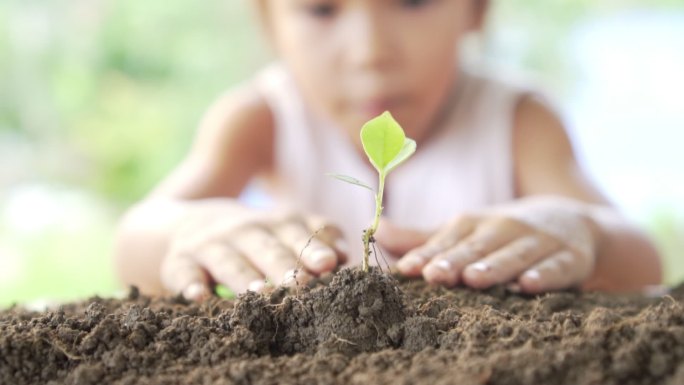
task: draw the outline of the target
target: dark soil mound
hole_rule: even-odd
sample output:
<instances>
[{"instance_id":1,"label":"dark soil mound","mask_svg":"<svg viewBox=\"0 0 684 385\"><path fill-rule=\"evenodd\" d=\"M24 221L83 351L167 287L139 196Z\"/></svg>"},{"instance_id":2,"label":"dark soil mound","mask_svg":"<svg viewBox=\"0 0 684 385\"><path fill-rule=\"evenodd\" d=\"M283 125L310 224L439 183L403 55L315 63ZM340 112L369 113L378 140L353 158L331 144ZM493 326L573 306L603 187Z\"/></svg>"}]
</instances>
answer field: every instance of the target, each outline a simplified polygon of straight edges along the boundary
<instances>
[{"instance_id":1,"label":"dark soil mound","mask_svg":"<svg viewBox=\"0 0 684 385\"><path fill-rule=\"evenodd\" d=\"M373 270L368 275L357 269L345 269L336 275L330 284L319 289L307 292L297 296L286 297L274 313L274 323L278 327L274 334L276 343L271 345L271 354L317 353L321 355L339 353L351 356L364 352L372 352L387 348L395 348L400 346L401 338L401 327L406 317L405 301L396 281L389 276Z\"/></svg>"},{"instance_id":2,"label":"dark soil mound","mask_svg":"<svg viewBox=\"0 0 684 385\"><path fill-rule=\"evenodd\" d=\"M657 298L566 292L528 298L497 288L484 292L430 287L421 281L397 282L394 278L378 273L364 274L356 270L343 270L328 284L290 295L281 290L267 296L248 293L231 302L216 299L200 304L188 303L179 298L151 299L132 293L127 300L93 299L85 303L67 305L54 312L33 313L14 308L0 313L0 384L381 384L684 384L684 288L674 289L669 297Z\"/></svg>"}]
</instances>

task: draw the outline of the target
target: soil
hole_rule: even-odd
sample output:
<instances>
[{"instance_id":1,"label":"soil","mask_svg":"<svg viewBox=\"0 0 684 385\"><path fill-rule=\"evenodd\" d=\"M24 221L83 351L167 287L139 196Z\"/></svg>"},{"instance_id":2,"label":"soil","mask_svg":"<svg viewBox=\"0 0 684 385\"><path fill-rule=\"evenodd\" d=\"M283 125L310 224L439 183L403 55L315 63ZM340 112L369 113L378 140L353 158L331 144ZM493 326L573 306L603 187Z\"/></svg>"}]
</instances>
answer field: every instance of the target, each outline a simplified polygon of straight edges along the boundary
<instances>
[{"instance_id":1,"label":"soil","mask_svg":"<svg viewBox=\"0 0 684 385\"><path fill-rule=\"evenodd\" d=\"M200 304L187 302L180 298L150 299L133 290L125 300L93 298L86 302L65 305L55 311L33 312L15 308L0 312L0 384L451 384L684 384L684 286L673 289L669 295L657 298L570 292L554 293L536 297L519 295L498 287L485 291L431 287L420 281L401 281L375 270L368 274L345 268L330 280L292 294L281 289L267 296L248 292L235 300L212 299Z\"/></svg>"}]
</instances>

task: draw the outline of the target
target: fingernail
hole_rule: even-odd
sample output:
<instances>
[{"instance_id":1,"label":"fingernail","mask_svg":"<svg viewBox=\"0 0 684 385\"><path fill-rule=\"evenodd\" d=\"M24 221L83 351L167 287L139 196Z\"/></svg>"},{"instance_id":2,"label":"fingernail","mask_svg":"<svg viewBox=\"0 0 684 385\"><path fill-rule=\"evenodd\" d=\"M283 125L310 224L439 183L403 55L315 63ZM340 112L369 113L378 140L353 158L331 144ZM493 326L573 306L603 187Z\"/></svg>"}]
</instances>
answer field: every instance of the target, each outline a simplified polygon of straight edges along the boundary
<instances>
[{"instance_id":1,"label":"fingernail","mask_svg":"<svg viewBox=\"0 0 684 385\"><path fill-rule=\"evenodd\" d=\"M348 242L344 239L343 238L339 238L335 241L334 245L335 249L341 253L348 255L349 251L349 246Z\"/></svg>"},{"instance_id":2,"label":"fingernail","mask_svg":"<svg viewBox=\"0 0 684 385\"><path fill-rule=\"evenodd\" d=\"M483 262L478 262L473 264L472 264L468 267L471 269L481 272L486 272L491 270L491 266Z\"/></svg>"},{"instance_id":3,"label":"fingernail","mask_svg":"<svg viewBox=\"0 0 684 385\"><path fill-rule=\"evenodd\" d=\"M329 269L334 263L334 257L329 250L323 249L313 251L310 258L311 264L310 268L318 272Z\"/></svg>"},{"instance_id":4,"label":"fingernail","mask_svg":"<svg viewBox=\"0 0 684 385\"><path fill-rule=\"evenodd\" d=\"M397 267L403 272L412 272L419 268L423 265L423 261L420 257L414 256L406 256L397 262Z\"/></svg>"},{"instance_id":5,"label":"fingernail","mask_svg":"<svg viewBox=\"0 0 684 385\"><path fill-rule=\"evenodd\" d=\"M439 261L432 262L426 265L423 270L423 274L427 281L433 282L452 285L457 282L451 282L455 280L453 276L452 265L449 261L445 260L437 260Z\"/></svg>"},{"instance_id":6,"label":"fingernail","mask_svg":"<svg viewBox=\"0 0 684 385\"><path fill-rule=\"evenodd\" d=\"M452 264L447 260L439 260L432 264L432 265L444 271L451 271L452 267Z\"/></svg>"},{"instance_id":7,"label":"fingernail","mask_svg":"<svg viewBox=\"0 0 684 385\"><path fill-rule=\"evenodd\" d=\"M252 281L248 286L248 290L250 291L257 292L261 292L265 287L265 282L262 280L254 280L256 281Z\"/></svg>"},{"instance_id":8,"label":"fingernail","mask_svg":"<svg viewBox=\"0 0 684 385\"><path fill-rule=\"evenodd\" d=\"M530 270L524 273L527 279L534 280L538 280L540 279L540 275L539 271L535 270Z\"/></svg>"},{"instance_id":9,"label":"fingernail","mask_svg":"<svg viewBox=\"0 0 684 385\"><path fill-rule=\"evenodd\" d=\"M208 290L204 284L200 283L194 283L185 288L182 293L183 297L187 299L196 301L201 300L209 296Z\"/></svg>"},{"instance_id":10,"label":"fingernail","mask_svg":"<svg viewBox=\"0 0 684 385\"><path fill-rule=\"evenodd\" d=\"M659 285L649 285L645 287L644 287L643 291L642 291L645 296L651 298L664 297L662 296L668 295L670 290L667 286Z\"/></svg>"}]
</instances>

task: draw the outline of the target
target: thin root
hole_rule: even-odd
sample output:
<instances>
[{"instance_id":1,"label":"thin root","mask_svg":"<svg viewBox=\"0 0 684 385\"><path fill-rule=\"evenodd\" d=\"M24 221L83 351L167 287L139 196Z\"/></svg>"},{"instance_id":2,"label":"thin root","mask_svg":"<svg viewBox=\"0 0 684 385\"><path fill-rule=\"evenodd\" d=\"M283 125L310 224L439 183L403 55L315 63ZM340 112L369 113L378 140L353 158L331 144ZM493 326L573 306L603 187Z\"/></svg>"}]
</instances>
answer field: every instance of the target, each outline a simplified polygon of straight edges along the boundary
<instances>
[{"instance_id":1,"label":"thin root","mask_svg":"<svg viewBox=\"0 0 684 385\"><path fill-rule=\"evenodd\" d=\"M381 257L385 264L387 268L389 274L393 274L392 273L391 269L388 263L386 258L385 257L381 247L377 248L379 249Z\"/></svg>"},{"instance_id":2,"label":"thin root","mask_svg":"<svg viewBox=\"0 0 684 385\"><path fill-rule=\"evenodd\" d=\"M297 278L298 274L300 270L303 266L302 261L303 253L310 245L313 239L317 236L320 231L324 230L325 227L321 227L315 231L308 239L306 243L300 251L300 252L295 265L293 276L295 284L296 295L299 295L299 290L300 284Z\"/></svg>"},{"instance_id":3,"label":"thin root","mask_svg":"<svg viewBox=\"0 0 684 385\"><path fill-rule=\"evenodd\" d=\"M357 346L358 344L348 340L340 337L334 333L332 333L332 335L335 339L336 341L344 343L351 345Z\"/></svg>"},{"instance_id":4,"label":"thin root","mask_svg":"<svg viewBox=\"0 0 684 385\"><path fill-rule=\"evenodd\" d=\"M371 243L373 250L373 252L372 253L376 262L376 264L382 273L382 267L377 257L377 251L375 246L375 242L372 240ZM372 239L372 236L371 238Z\"/></svg>"}]
</instances>

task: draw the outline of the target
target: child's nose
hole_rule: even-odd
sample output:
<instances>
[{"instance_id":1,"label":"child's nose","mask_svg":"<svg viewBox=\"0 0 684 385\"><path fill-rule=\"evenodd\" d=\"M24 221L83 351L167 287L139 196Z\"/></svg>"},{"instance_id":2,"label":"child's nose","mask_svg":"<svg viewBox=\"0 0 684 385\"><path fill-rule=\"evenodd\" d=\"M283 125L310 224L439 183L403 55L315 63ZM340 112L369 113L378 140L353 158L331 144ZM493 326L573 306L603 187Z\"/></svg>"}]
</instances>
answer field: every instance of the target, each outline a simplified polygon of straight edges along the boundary
<instances>
[{"instance_id":1,"label":"child's nose","mask_svg":"<svg viewBox=\"0 0 684 385\"><path fill-rule=\"evenodd\" d=\"M367 69L384 70L393 62L393 49L391 41L392 33L382 19L382 15L371 12L358 11L354 13L350 18L347 30L347 43L348 61L353 67Z\"/></svg>"}]
</instances>

